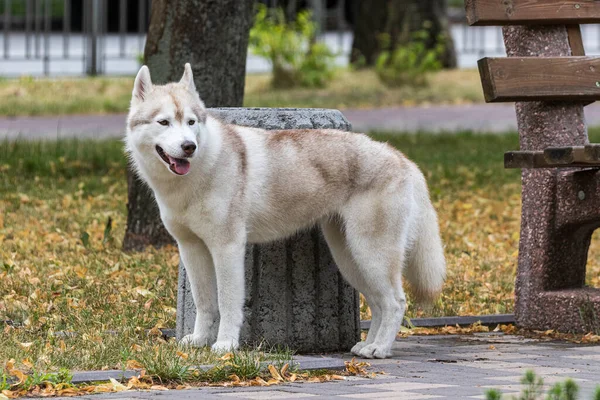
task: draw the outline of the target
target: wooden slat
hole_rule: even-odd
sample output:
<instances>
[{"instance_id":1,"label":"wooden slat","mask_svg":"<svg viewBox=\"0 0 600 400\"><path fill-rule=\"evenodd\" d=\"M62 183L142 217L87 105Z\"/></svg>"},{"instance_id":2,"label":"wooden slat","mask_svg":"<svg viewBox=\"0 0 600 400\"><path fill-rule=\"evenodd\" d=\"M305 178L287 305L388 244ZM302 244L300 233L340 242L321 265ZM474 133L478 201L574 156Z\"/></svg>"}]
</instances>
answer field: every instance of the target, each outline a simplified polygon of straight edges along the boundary
<instances>
[{"instance_id":1,"label":"wooden slat","mask_svg":"<svg viewBox=\"0 0 600 400\"><path fill-rule=\"evenodd\" d=\"M600 144L590 144L585 146L585 158L588 160L600 160Z\"/></svg>"},{"instance_id":2,"label":"wooden slat","mask_svg":"<svg viewBox=\"0 0 600 400\"><path fill-rule=\"evenodd\" d=\"M571 49L571 56L585 56L585 52L581 32L580 25L568 25L567 28L569 44Z\"/></svg>"},{"instance_id":3,"label":"wooden slat","mask_svg":"<svg viewBox=\"0 0 600 400\"><path fill-rule=\"evenodd\" d=\"M504 159L505 168L549 168L572 167L596 167L600 168L600 144L591 144L584 146L574 146L566 147L548 148L543 151L519 151L505 152Z\"/></svg>"},{"instance_id":4,"label":"wooden slat","mask_svg":"<svg viewBox=\"0 0 600 400\"><path fill-rule=\"evenodd\" d=\"M504 153L504 168L534 168L538 165L546 164L543 153L542 151L513 151Z\"/></svg>"},{"instance_id":5,"label":"wooden slat","mask_svg":"<svg viewBox=\"0 0 600 400\"><path fill-rule=\"evenodd\" d=\"M513 57L509 58L483 58L478 61L479 70L486 102L535 101L539 100L544 101L560 100L573 101L591 101L600 100L600 57L555 57L551 58L533 57Z\"/></svg>"},{"instance_id":6,"label":"wooden slat","mask_svg":"<svg viewBox=\"0 0 600 400\"><path fill-rule=\"evenodd\" d=\"M467 20L470 25L504 25L577 24L600 23L600 1L594 0L465 0Z\"/></svg>"}]
</instances>

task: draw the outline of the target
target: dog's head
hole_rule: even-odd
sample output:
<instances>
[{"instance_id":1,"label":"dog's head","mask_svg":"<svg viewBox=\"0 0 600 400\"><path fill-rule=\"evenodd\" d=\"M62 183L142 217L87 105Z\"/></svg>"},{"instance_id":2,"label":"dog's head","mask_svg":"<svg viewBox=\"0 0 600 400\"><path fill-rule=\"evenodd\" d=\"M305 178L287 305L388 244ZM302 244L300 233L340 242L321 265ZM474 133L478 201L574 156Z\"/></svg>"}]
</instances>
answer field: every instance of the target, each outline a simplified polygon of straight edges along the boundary
<instances>
[{"instance_id":1,"label":"dog's head","mask_svg":"<svg viewBox=\"0 0 600 400\"><path fill-rule=\"evenodd\" d=\"M145 65L141 68L135 79L129 115L128 114L126 143L127 151L133 155L134 161L140 154L146 168L163 174L165 169L176 175L186 175L190 170L192 161L197 155L203 143L203 131L205 133L206 109L195 88L191 67L188 62L185 67L183 76L179 82L165 85L152 85L149 69Z\"/></svg>"}]
</instances>

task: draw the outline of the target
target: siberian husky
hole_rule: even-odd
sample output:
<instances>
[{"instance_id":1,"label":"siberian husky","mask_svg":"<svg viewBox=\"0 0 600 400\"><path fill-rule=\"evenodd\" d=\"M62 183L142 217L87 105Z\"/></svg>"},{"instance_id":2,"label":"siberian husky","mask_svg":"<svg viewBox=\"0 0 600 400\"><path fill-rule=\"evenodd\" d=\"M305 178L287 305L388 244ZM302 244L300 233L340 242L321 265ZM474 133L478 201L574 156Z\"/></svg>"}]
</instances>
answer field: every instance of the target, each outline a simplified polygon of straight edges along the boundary
<instances>
[{"instance_id":1,"label":"siberian husky","mask_svg":"<svg viewBox=\"0 0 600 400\"><path fill-rule=\"evenodd\" d=\"M226 124L208 113L195 88L190 64L186 64L181 81L161 86L152 84L148 68L144 65L136 76L126 130L126 150L138 175L153 190L164 225L178 243L181 258L186 268L197 313L193 334L183 337L182 342L198 346L211 346L216 352L237 348L243 319L244 285L244 256L246 243L261 243L281 239L316 224L320 225L335 261L346 280L364 295L371 308L372 323L366 340L358 343L350 350L357 356L368 358L384 358L388 356L405 314L406 300L402 285L402 276L407 279L417 300L431 301L439 294L445 277L445 262L436 213L431 203L425 179L418 167L398 151L386 144L374 141L365 135L328 129L271 131Z\"/></svg>"}]
</instances>

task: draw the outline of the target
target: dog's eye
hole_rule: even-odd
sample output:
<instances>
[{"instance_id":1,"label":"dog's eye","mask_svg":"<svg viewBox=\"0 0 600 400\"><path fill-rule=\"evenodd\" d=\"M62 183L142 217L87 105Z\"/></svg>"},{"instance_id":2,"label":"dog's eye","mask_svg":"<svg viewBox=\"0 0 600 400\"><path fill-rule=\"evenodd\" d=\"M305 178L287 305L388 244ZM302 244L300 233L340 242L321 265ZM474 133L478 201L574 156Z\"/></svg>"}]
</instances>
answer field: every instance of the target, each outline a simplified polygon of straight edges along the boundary
<instances>
[{"instance_id":1,"label":"dog's eye","mask_svg":"<svg viewBox=\"0 0 600 400\"><path fill-rule=\"evenodd\" d=\"M158 120L160 121L156 121L161 125L164 126L168 126L169 124L170 123L166 120Z\"/></svg>"},{"instance_id":2,"label":"dog's eye","mask_svg":"<svg viewBox=\"0 0 600 400\"><path fill-rule=\"evenodd\" d=\"M191 126L195 124L195 120L190 120L187 122L189 123L187 124Z\"/></svg>"}]
</instances>

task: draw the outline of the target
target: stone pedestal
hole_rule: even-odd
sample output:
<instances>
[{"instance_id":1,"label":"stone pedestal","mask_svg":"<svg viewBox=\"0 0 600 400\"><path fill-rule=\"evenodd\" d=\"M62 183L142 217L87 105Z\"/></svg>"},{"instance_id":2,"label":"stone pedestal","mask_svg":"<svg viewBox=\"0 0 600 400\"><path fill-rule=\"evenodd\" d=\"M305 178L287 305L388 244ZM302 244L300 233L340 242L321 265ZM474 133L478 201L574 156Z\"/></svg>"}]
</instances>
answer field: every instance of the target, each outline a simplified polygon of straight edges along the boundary
<instances>
[{"instance_id":1,"label":"stone pedestal","mask_svg":"<svg viewBox=\"0 0 600 400\"><path fill-rule=\"evenodd\" d=\"M588 249L593 231L600 226L600 172L596 169L566 168L550 168L546 169L527 169L522 171L522 219L516 287L515 319L518 325L525 328L542 330L551 329L569 332L581 332L600 329L600 290L584 287ZM588 144L588 139L582 104L570 102L528 102L516 104L521 150L542 150L548 147L574 146ZM572 55L565 26L523 27L504 27L504 37L508 56L539 56L554 57Z\"/></svg>"},{"instance_id":2,"label":"stone pedestal","mask_svg":"<svg viewBox=\"0 0 600 400\"><path fill-rule=\"evenodd\" d=\"M314 228L286 240L264 245L249 245L246 252L246 299L244 309L244 323L241 334L241 341L247 344L285 345L301 353L313 352L348 351L360 338L359 302L358 294L340 275L319 228ZM309 129L326 128L350 130L351 126L340 111L334 110L312 109L224 108L209 110L212 114L229 123L272 130L279 129ZM178 339L192 332L195 318L195 310L184 266L180 264L177 310L177 323L176 334Z\"/></svg>"}]
</instances>

